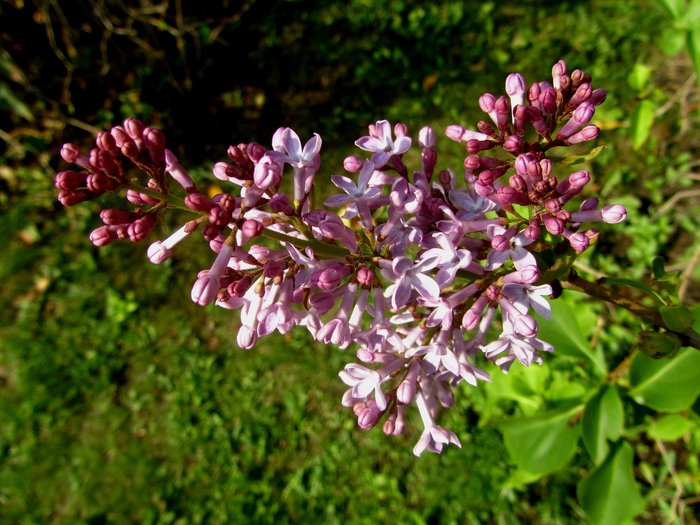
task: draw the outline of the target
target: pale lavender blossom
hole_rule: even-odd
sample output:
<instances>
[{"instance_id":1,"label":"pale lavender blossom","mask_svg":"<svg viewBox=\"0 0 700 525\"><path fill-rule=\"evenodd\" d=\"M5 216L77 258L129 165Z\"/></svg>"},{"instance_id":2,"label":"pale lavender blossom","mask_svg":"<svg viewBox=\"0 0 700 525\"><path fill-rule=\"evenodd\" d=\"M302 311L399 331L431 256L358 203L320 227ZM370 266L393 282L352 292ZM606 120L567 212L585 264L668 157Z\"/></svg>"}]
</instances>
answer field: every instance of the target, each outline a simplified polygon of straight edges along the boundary
<instances>
[{"instance_id":1,"label":"pale lavender blossom","mask_svg":"<svg viewBox=\"0 0 700 525\"><path fill-rule=\"evenodd\" d=\"M373 152L371 160L375 168L379 168L385 165L391 156L405 153L411 145L411 138L407 136L397 136L395 141L392 137L391 126L387 120L380 120L374 126L374 132L355 141L356 146L366 151Z\"/></svg>"}]
</instances>

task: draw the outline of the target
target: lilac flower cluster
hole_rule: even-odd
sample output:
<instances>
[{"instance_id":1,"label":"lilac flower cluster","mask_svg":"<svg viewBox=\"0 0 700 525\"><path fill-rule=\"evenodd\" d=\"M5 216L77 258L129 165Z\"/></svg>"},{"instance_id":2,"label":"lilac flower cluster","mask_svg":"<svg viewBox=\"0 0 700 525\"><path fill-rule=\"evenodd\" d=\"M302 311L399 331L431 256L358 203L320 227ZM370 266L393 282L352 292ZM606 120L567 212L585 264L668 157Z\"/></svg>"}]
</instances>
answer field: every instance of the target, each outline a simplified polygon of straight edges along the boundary
<instances>
[{"instance_id":1,"label":"lilac flower cluster","mask_svg":"<svg viewBox=\"0 0 700 525\"><path fill-rule=\"evenodd\" d=\"M136 209L102 211L103 226L91 233L93 244L104 245L120 237L141 241L155 224L157 214L173 205L169 184L175 180L185 191L184 205L196 216L167 238L150 244L147 257L156 265L170 258L175 245L199 229L216 257L211 267L200 272L190 292L194 303L239 310L241 323L236 342L243 348L251 348L259 338L274 332L287 333L296 325L304 326L316 340L346 348L355 343L357 362L348 364L339 376L348 387L341 402L354 410L359 427L368 429L380 424L388 436L404 432L405 407L416 404L424 429L413 451L418 456L424 451L441 452L445 444L461 445L456 435L435 422L439 411L454 404L454 388L464 381L472 386L491 377L477 365L480 354L506 372L516 360L527 366L542 361L541 352L552 352L552 346L539 339L533 311L546 318L552 317L547 298L553 288L541 279L548 268L540 254L558 245L582 252L598 235L583 224L599 221L616 224L626 218L625 208L615 204L600 208L596 197L585 199L573 212L564 208L591 179L585 169L557 177L549 150L596 139L599 129L589 123L606 93L591 87L591 76L577 69L569 73L561 60L552 68L553 80L528 86L520 73L506 79L506 96L483 95L478 102L488 117L471 130L455 125L447 127L446 136L465 145L464 170L438 169L435 131L426 126L419 131L416 145L405 125L379 121L354 143L365 154L344 159L345 174L330 177L339 192L323 201L326 207L340 209L340 215L314 206L313 187L320 164L321 138L316 134L304 144L291 128L281 128L273 135L270 149L254 143L229 147L228 161L215 164L213 175L239 189L210 197L200 192L165 143L162 134L132 119L97 137L97 148L85 156L73 145L63 146L62 157L85 170L58 173L59 200L68 206L119 188L127 188L126 196ZM125 174L122 158L129 159L149 177L143 187ZM419 168L409 169L404 158L412 147L420 154Z\"/></svg>"}]
</instances>

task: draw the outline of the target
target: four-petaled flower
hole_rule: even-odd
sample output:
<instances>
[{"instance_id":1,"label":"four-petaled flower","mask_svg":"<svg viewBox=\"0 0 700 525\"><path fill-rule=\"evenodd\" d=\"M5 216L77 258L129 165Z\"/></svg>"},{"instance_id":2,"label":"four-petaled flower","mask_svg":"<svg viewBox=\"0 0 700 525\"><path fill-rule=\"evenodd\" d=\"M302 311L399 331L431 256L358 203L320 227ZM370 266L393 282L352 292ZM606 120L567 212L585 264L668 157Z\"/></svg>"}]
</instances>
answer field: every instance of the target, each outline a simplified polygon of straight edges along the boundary
<instances>
[{"instance_id":1,"label":"four-petaled flower","mask_svg":"<svg viewBox=\"0 0 700 525\"><path fill-rule=\"evenodd\" d=\"M387 120L381 120L376 123L373 134L362 137L355 142L356 146L366 151L373 152L371 160L376 169L385 165L391 156L405 153L411 146L411 138L407 136L397 136L396 140L392 140L391 126Z\"/></svg>"}]
</instances>

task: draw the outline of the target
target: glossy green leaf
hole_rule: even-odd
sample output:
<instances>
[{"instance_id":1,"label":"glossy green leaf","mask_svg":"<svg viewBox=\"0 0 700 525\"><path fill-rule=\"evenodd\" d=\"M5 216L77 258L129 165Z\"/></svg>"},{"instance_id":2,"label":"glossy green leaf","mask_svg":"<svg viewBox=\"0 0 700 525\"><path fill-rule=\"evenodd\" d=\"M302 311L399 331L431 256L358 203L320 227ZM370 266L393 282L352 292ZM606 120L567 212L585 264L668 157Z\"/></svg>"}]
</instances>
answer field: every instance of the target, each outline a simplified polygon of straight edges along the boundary
<instances>
[{"instance_id":1,"label":"glossy green leaf","mask_svg":"<svg viewBox=\"0 0 700 525\"><path fill-rule=\"evenodd\" d=\"M643 510L644 504L633 475L633 450L629 443L624 441L615 445L603 463L578 484L577 491L578 498L581 505L594 525L618 525L633 517Z\"/></svg>"},{"instance_id":2,"label":"glossy green leaf","mask_svg":"<svg viewBox=\"0 0 700 525\"><path fill-rule=\"evenodd\" d=\"M681 332L686 330L692 326L695 318L693 312L689 309L682 306L660 306L659 311L663 320L670 329L672 330Z\"/></svg>"},{"instance_id":3,"label":"glossy green leaf","mask_svg":"<svg viewBox=\"0 0 700 525\"><path fill-rule=\"evenodd\" d=\"M634 109L631 116L630 131L630 135L633 149L638 150L648 138L654 119L654 104L648 100L642 100Z\"/></svg>"},{"instance_id":4,"label":"glossy green leaf","mask_svg":"<svg viewBox=\"0 0 700 525\"><path fill-rule=\"evenodd\" d=\"M575 451L579 435L579 425L570 425L577 411L581 410L581 404L571 407L530 417L513 418L502 424L502 430L506 447L514 463L519 467L529 472L543 474L555 471L563 467L569 462Z\"/></svg>"},{"instance_id":5,"label":"glossy green leaf","mask_svg":"<svg viewBox=\"0 0 700 525\"><path fill-rule=\"evenodd\" d=\"M694 424L684 416L677 414L669 414L653 422L648 431L650 437L663 441L674 441L686 434L693 428Z\"/></svg>"},{"instance_id":6,"label":"glossy green leaf","mask_svg":"<svg viewBox=\"0 0 700 525\"><path fill-rule=\"evenodd\" d=\"M617 388L613 385L604 385L587 403L582 419L581 430L584 445L596 464L600 464L605 458L609 450L608 440L614 441L621 435L623 428L623 407Z\"/></svg>"},{"instance_id":7,"label":"glossy green leaf","mask_svg":"<svg viewBox=\"0 0 700 525\"><path fill-rule=\"evenodd\" d=\"M684 348L676 356L670 359L656 360L640 353L635 356L630 367L630 389L629 393L638 403L657 410L670 411L676 411L688 409L700 393L700 351L690 348Z\"/></svg>"},{"instance_id":8,"label":"glossy green leaf","mask_svg":"<svg viewBox=\"0 0 700 525\"><path fill-rule=\"evenodd\" d=\"M596 374L601 377L607 373L607 366L602 355L590 346L587 336L580 326L594 326L596 315L589 303L582 301L576 301L575 309L569 304L569 300L584 296L566 292L558 299L550 302L552 309L552 320L538 319L539 327L538 337L553 345L558 353L575 357L584 357L593 363Z\"/></svg>"}]
</instances>

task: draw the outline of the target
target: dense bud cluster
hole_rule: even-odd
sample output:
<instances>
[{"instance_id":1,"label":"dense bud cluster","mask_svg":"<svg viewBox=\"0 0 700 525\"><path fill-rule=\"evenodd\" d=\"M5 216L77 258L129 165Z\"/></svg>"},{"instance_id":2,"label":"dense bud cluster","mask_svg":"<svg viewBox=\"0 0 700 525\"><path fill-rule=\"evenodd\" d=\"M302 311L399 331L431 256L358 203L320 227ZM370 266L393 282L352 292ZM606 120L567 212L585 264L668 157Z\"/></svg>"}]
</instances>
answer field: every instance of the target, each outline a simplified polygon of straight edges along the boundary
<instances>
[{"instance_id":1,"label":"dense bud cluster","mask_svg":"<svg viewBox=\"0 0 700 525\"><path fill-rule=\"evenodd\" d=\"M529 367L553 347L538 338L538 325L532 313L551 318L547 297L553 293L545 274L568 246L581 253L596 239L597 232L582 225L597 221L615 223L626 219L623 206L600 206L594 196L565 209L591 179L588 171L563 172L549 152L596 138L600 130L589 123L606 93L592 88L590 75L575 69L570 75L563 60L553 66L552 81L527 85L521 74L507 77L504 97L485 93L478 102L491 121L481 120L474 131L455 124L445 130L448 137L466 146L463 170L437 169L436 133L429 127L422 128L414 141L405 125L379 121L355 143L365 154L344 159L345 174L330 177L339 192L323 201L327 208L340 210L340 215L313 205L313 186L320 164L321 137L314 135L304 145L293 129L281 128L273 135L270 149L254 143L230 147L227 162L218 162L212 171L219 180L235 185L237 191L211 197L199 192L172 152L166 149L162 134L132 119L98 136L97 148L86 156L70 145L63 146L62 157L86 170L60 172L56 178L60 201L68 206L123 187L134 209L102 211L104 226L92 232L91 241L100 246L119 238L142 240L155 224L156 215L174 201L168 187L171 178L184 190L184 205L196 216L167 238L150 244L147 257L156 265L168 259L177 243L199 229L216 257L211 267L200 272L191 290L192 301L241 311L237 343L246 349L271 332L287 333L295 326L304 326L317 340L344 348L357 344L356 360L339 373L348 388L341 402L355 411L359 427L369 429L381 423L385 434L402 434L406 407L416 405L425 427L413 453L440 452L446 444L460 444L456 435L436 423L438 410L452 406L455 386L491 379L478 363L482 355L506 372L516 360ZM122 163L125 156L148 176L145 187L126 177ZM403 155L416 145L420 155L419 167L406 166Z\"/></svg>"}]
</instances>

